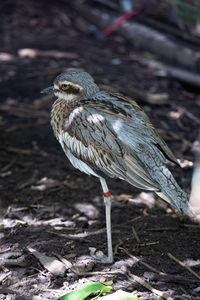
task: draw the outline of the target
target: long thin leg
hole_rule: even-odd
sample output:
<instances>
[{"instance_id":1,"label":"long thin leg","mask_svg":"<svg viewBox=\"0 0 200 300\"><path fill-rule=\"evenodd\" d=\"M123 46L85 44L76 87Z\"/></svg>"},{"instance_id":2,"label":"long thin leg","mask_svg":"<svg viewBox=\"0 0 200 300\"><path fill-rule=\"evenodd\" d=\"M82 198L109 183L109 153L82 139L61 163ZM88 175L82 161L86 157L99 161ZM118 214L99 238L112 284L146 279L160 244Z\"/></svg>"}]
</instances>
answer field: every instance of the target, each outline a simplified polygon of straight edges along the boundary
<instances>
[{"instance_id":1,"label":"long thin leg","mask_svg":"<svg viewBox=\"0 0 200 300\"><path fill-rule=\"evenodd\" d=\"M112 263L113 261L113 256L112 243L111 224L111 195L105 180L104 178L100 177L101 187L102 185L104 199L106 214L106 220L107 238L108 256L100 257L95 256L95 259L101 263Z\"/></svg>"},{"instance_id":2,"label":"long thin leg","mask_svg":"<svg viewBox=\"0 0 200 300\"><path fill-rule=\"evenodd\" d=\"M112 241L111 223L111 195L109 190L105 179L101 177L100 176L100 180L103 191L104 200L106 212L106 220L107 238L108 256L108 263L112 263L113 262L113 258Z\"/></svg>"}]
</instances>

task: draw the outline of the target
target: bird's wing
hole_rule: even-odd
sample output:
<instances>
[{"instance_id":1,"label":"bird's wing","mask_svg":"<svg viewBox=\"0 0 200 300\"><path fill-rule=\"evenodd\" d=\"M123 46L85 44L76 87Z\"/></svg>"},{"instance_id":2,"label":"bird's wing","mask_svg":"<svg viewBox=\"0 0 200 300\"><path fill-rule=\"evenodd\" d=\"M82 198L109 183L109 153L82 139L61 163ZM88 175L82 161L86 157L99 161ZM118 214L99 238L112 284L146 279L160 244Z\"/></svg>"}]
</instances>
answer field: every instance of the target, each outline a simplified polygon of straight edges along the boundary
<instances>
[{"instance_id":1,"label":"bird's wing","mask_svg":"<svg viewBox=\"0 0 200 300\"><path fill-rule=\"evenodd\" d=\"M142 128L136 123L138 128L134 129L140 133L142 129L146 133L146 137L149 138L152 143L162 152L166 159L178 165L180 165L179 164L176 158L165 142L159 134L153 125L150 121L148 117L141 108L132 98L128 97L125 96L118 93L109 94L114 97L117 101L119 103L128 110L131 115L132 119L137 118L140 120L140 124Z\"/></svg>"},{"instance_id":2,"label":"bird's wing","mask_svg":"<svg viewBox=\"0 0 200 300\"><path fill-rule=\"evenodd\" d=\"M67 114L63 126L61 136L62 144L65 151L69 151L78 159L86 164L98 174L103 174L112 177L117 177L126 180L138 188L149 190L159 190L159 185L146 172L142 163L137 157L134 152L128 153L125 144L121 142L111 123L109 116L111 116L118 120L125 118L125 110L122 108L117 106L113 106L111 102L103 103L98 98L94 98L95 101L89 100L79 101L78 105Z\"/></svg>"},{"instance_id":3,"label":"bird's wing","mask_svg":"<svg viewBox=\"0 0 200 300\"><path fill-rule=\"evenodd\" d=\"M179 164L176 158L165 142L162 138L158 133L153 125L150 121L148 117L138 104L131 98L125 96L118 93L112 93L100 92L92 99L84 100L84 105L94 107L98 110L114 117L112 118L118 117L124 119L123 126L125 130L132 131L131 133L133 140L137 137L142 139L146 139L146 141L155 146L159 152L162 152L163 156L168 160L178 165ZM126 137L126 133L124 136Z\"/></svg>"}]
</instances>

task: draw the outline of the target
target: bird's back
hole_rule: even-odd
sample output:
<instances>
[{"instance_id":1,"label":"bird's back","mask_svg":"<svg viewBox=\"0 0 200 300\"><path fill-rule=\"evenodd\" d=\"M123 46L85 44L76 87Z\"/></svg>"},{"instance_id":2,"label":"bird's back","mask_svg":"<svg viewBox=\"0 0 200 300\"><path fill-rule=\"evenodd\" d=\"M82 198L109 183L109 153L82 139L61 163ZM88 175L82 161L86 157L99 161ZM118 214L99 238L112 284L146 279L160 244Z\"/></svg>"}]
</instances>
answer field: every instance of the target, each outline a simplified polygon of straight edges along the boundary
<instances>
[{"instance_id":1,"label":"bird's back","mask_svg":"<svg viewBox=\"0 0 200 300\"><path fill-rule=\"evenodd\" d=\"M177 163L176 159L166 144L156 131L146 115L135 101L119 94L114 94L100 91L91 97L80 99L68 104L59 99L55 103L52 110L52 125L55 133L69 159L75 167L88 174L99 176L117 177L127 181L138 188L162 192L169 201L176 207L186 213L188 212L188 207L187 196L181 189L166 166L167 159ZM60 119L57 118L58 113Z\"/></svg>"}]
</instances>

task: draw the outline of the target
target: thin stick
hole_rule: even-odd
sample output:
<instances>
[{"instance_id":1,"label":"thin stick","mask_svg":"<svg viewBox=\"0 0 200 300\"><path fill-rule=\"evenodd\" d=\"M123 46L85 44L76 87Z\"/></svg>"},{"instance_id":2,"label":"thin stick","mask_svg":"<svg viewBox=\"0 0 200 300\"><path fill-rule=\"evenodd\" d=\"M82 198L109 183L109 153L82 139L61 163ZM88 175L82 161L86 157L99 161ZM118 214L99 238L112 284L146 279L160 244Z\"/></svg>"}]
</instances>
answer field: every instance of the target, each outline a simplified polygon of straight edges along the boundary
<instances>
[{"instance_id":1,"label":"thin stick","mask_svg":"<svg viewBox=\"0 0 200 300\"><path fill-rule=\"evenodd\" d=\"M34 170L33 173L32 177L27 180L27 181L23 183L18 186L18 190L21 190L32 184L36 181L37 175L38 177L39 172L38 170Z\"/></svg>"},{"instance_id":2,"label":"thin stick","mask_svg":"<svg viewBox=\"0 0 200 300\"><path fill-rule=\"evenodd\" d=\"M78 240L82 238L87 238L89 236L100 234L105 232L105 229L101 229L99 230L98 230L94 232L88 232L87 234L87 232L75 234L67 234L61 233L50 231L45 231L47 232L51 234L52 234L65 238L73 240Z\"/></svg>"},{"instance_id":3,"label":"thin stick","mask_svg":"<svg viewBox=\"0 0 200 300\"><path fill-rule=\"evenodd\" d=\"M155 245L159 244L159 241L155 241L157 242L152 242L142 243L138 244L138 246L143 247Z\"/></svg>"},{"instance_id":4,"label":"thin stick","mask_svg":"<svg viewBox=\"0 0 200 300\"><path fill-rule=\"evenodd\" d=\"M173 260L183 267L185 268L197 278L200 280L200 276L188 266L186 265L181 261L175 257L170 253L167 253L168 256Z\"/></svg>"},{"instance_id":5,"label":"thin stick","mask_svg":"<svg viewBox=\"0 0 200 300\"><path fill-rule=\"evenodd\" d=\"M6 281L6 278L10 276L12 273L11 271L7 272L5 275L4 273L0 279L0 283L2 283L5 279Z\"/></svg>"},{"instance_id":6,"label":"thin stick","mask_svg":"<svg viewBox=\"0 0 200 300\"><path fill-rule=\"evenodd\" d=\"M158 274L160 277L156 277L154 274L154 278L156 278L162 281L167 282L172 279L174 283L175 282L179 283L181 282L185 283L189 279L184 278L184 277L169 275L168 274L157 269L149 265L148 263L144 262L131 254L125 249L123 250L132 258L134 262L139 263L143 265L150 270ZM197 282L197 280L190 280L188 281L193 282Z\"/></svg>"},{"instance_id":7,"label":"thin stick","mask_svg":"<svg viewBox=\"0 0 200 300\"><path fill-rule=\"evenodd\" d=\"M114 249L114 257L118 252L118 250L119 246L123 245L123 241L121 239L116 245Z\"/></svg>"},{"instance_id":8,"label":"thin stick","mask_svg":"<svg viewBox=\"0 0 200 300\"><path fill-rule=\"evenodd\" d=\"M108 275L124 274L120 271L109 271L93 272L82 272L80 271L72 265L73 264L66 259L67 258L62 257L58 254L57 253L53 253L53 255L55 255L66 267L67 268L69 269L78 276L90 276L97 275L110 274Z\"/></svg>"},{"instance_id":9,"label":"thin stick","mask_svg":"<svg viewBox=\"0 0 200 300\"><path fill-rule=\"evenodd\" d=\"M16 158L15 158L12 160L5 166L0 170L1 173L5 172L11 168L15 163L16 162Z\"/></svg>"},{"instance_id":10,"label":"thin stick","mask_svg":"<svg viewBox=\"0 0 200 300\"><path fill-rule=\"evenodd\" d=\"M161 275L167 275L167 274L162 272L155 268L149 265L148 263L144 262L140 259L135 256L134 256L125 249L123 249L126 254L134 260L132 261L138 262L136 263L140 263L145 266L152 271Z\"/></svg>"},{"instance_id":11,"label":"thin stick","mask_svg":"<svg viewBox=\"0 0 200 300\"><path fill-rule=\"evenodd\" d=\"M25 155L37 155L45 157L49 156L48 155L48 153L43 151L38 151L27 149L22 149L14 147L9 147L5 149L9 152Z\"/></svg>"},{"instance_id":12,"label":"thin stick","mask_svg":"<svg viewBox=\"0 0 200 300\"><path fill-rule=\"evenodd\" d=\"M176 107L180 112L184 114L189 118L193 120L193 121L199 125L200 125L200 119L190 112L188 111L183 107L174 105L174 107Z\"/></svg>"},{"instance_id":13,"label":"thin stick","mask_svg":"<svg viewBox=\"0 0 200 300\"><path fill-rule=\"evenodd\" d=\"M160 275L168 275L166 273L162 272L155 268L151 266L147 263L142 261L143 260L139 260L139 264L140 263L152 271L159 274Z\"/></svg>"},{"instance_id":14,"label":"thin stick","mask_svg":"<svg viewBox=\"0 0 200 300\"><path fill-rule=\"evenodd\" d=\"M145 229L148 231L162 231L160 232L165 231L177 231L177 228L171 228L173 227L169 228L171 227L161 227L159 228L155 228Z\"/></svg>"},{"instance_id":15,"label":"thin stick","mask_svg":"<svg viewBox=\"0 0 200 300\"><path fill-rule=\"evenodd\" d=\"M200 228L200 224L183 224L184 227L189 228L199 229Z\"/></svg>"},{"instance_id":16,"label":"thin stick","mask_svg":"<svg viewBox=\"0 0 200 300\"><path fill-rule=\"evenodd\" d=\"M135 281L142 285L144 287L149 290L153 293L157 295L162 297L164 299L168 300L172 300L172 298L165 293L152 287L149 283L146 282L142 279L136 275L132 274L131 272L127 270L127 272L130 278L131 278Z\"/></svg>"},{"instance_id":17,"label":"thin stick","mask_svg":"<svg viewBox=\"0 0 200 300\"><path fill-rule=\"evenodd\" d=\"M141 243L141 241L133 225L132 227L132 231L137 242L140 243Z\"/></svg>"}]
</instances>

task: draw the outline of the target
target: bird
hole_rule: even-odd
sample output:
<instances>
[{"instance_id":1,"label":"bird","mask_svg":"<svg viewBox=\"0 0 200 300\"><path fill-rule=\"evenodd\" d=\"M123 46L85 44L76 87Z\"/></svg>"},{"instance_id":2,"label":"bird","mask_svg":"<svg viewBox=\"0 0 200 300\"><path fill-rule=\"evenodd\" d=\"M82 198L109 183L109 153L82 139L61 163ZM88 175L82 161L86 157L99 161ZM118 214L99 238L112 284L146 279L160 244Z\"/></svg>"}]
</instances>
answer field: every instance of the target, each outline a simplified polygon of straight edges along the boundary
<instances>
[{"instance_id":1,"label":"bird","mask_svg":"<svg viewBox=\"0 0 200 300\"><path fill-rule=\"evenodd\" d=\"M99 263L113 263L113 258L111 224L111 195L106 182L107 178L116 178L124 180L135 187L144 190L156 192L162 198L184 214L192 216L192 209L189 204L188 199L188 195L181 188L166 165L167 161L173 162L174 164L180 165L174 155L165 142L158 133L148 117L139 105L131 98L119 93L113 93L100 90L98 86L91 75L85 71L75 70L70 70L57 76L54 81L52 86L44 89L41 93L53 93L57 98L52 106L51 115L51 124L54 134L72 165L76 168L85 173L99 178L102 187L105 206L107 237L107 254L102 257L95 257Z\"/></svg>"}]
</instances>

